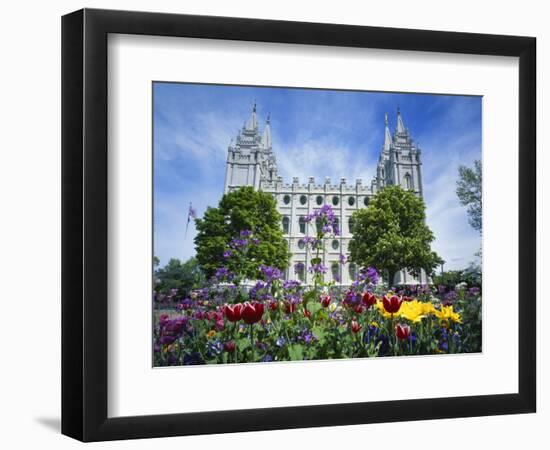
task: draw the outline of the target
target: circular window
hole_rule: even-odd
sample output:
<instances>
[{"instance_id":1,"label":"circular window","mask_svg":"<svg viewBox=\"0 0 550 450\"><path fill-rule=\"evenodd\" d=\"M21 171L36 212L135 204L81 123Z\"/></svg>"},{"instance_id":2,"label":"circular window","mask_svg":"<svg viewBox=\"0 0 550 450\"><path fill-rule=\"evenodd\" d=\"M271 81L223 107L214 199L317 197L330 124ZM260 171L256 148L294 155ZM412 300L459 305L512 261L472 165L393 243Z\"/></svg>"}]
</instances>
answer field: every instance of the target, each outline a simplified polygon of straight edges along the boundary
<instances>
[{"instance_id":1,"label":"circular window","mask_svg":"<svg viewBox=\"0 0 550 450\"><path fill-rule=\"evenodd\" d=\"M290 195L285 195L283 198L284 205L285 204L289 204L291 200Z\"/></svg>"},{"instance_id":2,"label":"circular window","mask_svg":"<svg viewBox=\"0 0 550 450\"><path fill-rule=\"evenodd\" d=\"M298 245L299 249L304 249L305 247L305 241L302 239L301 238L298 242Z\"/></svg>"},{"instance_id":3,"label":"circular window","mask_svg":"<svg viewBox=\"0 0 550 450\"><path fill-rule=\"evenodd\" d=\"M337 240L333 240L332 243L332 248L335 250L339 248L339 241Z\"/></svg>"},{"instance_id":4,"label":"circular window","mask_svg":"<svg viewBox=\"0 0 550 450\"><path fill-rule=\"evenodd\" d=\"M319 195L319 196L316 197L316 201L317 205L322 205L323 203L323 197Z\"/></svg>"},{"instance_id":5,"label":"circular window","mask_svg":"<svg viewBox=\"0 0 550 450\"><path fill-rule=\"evenodd\" d=\"M304 195L303 194L300 198L300 202L303 206L304 205L307 203L307 197Z\"/></svg>"},{"instance_id":6,"label":"circular window","mask_svg":"<svg viewBox=\"0 0 550 450\"><path fill-rule=\"evenodd\" d=\"M369 205L369 197L364 197L364 205L367 206Z\"/></svg>"},{"instance_id":7,"label":"circular window","mask_svg":"<svg viewBox=\"0 0 550 450\"><path fill-rule=\"evenodd\" d=\"M337 196L333 196L332 201L333 205L335 206L339 204L339 197Z\"/></svg>"},{"instance_id":8,"label":"circular window","mask_svg":"<svg viewBox=\"0 0 550 450\"><path fill-rule=\"evenodd\" d=\"M355 199L354 197L350 197L349 196L348 201L349 206L353 206L355 203Z\"/></svg>"}]
</instances>

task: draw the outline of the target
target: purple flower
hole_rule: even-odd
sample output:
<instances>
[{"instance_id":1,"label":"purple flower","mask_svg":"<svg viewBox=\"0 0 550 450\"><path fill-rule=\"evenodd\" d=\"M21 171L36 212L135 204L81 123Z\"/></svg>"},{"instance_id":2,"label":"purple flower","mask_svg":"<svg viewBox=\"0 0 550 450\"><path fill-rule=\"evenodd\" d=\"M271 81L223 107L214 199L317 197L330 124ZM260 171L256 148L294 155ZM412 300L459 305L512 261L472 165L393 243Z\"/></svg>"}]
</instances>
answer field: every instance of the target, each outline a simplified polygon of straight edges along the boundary
<instances>
[{"instance_id":1,"label":"purple flower","mask_svg":"<svg viewBox=\"0 0 550 450\"><path fill-rule=\"evenodd\" d=\"M326 273L327 269L322 263L316 263L318 264L314 264L309 268L309 272L314 273L322 274Z\"/></svg>"},{"instance_id":2,"label":"purple flower","mask_svg":"<svg viewBox=\"0 0 550 450\"><path fill-rule=\"evenodd\" d=\"M339 255L339 260L341 265L345 265L347 263L347 259L346 255L342 254Z\"/></svg>"},{"instance_id":3,"label":"purple flower","mask_svg":"<svg viewBox=\"0 0 550 450\"><path fill-rule=\"evenodd\" d=\"M237 249L245 246L248 245L248 240L246 239L241 239L236 238L232 239L229 245L233 248Z\"/></svg>"},{"instance_id":4,"label":"purple flower","mask_svg":"<svg viewBox=\"0 0 550 450\"><path fill-rule=\"evenodd\" d=\"M454 291L450 291L444 295L442 302L442 304L446 306L450 305L455 301L457 297L457 293Z\"/></svg>"},{"instance_id":5,"label":"purple flower","mask_svg":"<svg viewBox=\"0 0 550 450\"><path fill-rule=\"evenodd\" d=\"M468 294L471 296L478 296L480 294L480 290L479 287L471 287L470 289L469 287Z\"/></svg>"},{"instance_id":6,"label":"purple flower","mask_svg":"<svg viewBox=\"0 0 550 450\"><path fill-rule=\"evenodd\" d=\"M232 256L232 252L231 250L228 250L224 251L223 255L226 259L231 257Z\"/></svg>"},{"instance_id":7,"label":"purple flower","mask_svg":"<svg viewBox=\"0 0 550 450\"><path fill-rule=\"evenodd\" d=\"M362 293L354 292L353 290L349 290L346 294L344 298L343 303L349 306L356 306L360 304L362 299Z\"/></svg>"},{"instance_id":8,"label":"purple flower","mask_svg":"<svg viewBox=\"0 0 550 450\"><path fill-rule=\"evenodd\" d=\"M294 271L295 273L299 273L304 270L305 266L305 264L301 262L297 262L294 266Z\"/></svg>"},{"instance_id":9,"label":"purple flower","mask_svg":"<svg viewBox=\"0 0 550 450\"><path fill-rule=\"evenodd\" d=\"M243 238L245 238L251 236L252 232L253 231L247 230L243 230L240 232L240 236Z\"/></svg>"},{"instance_id":10,"label":"purple flower","mask_svg":"<svg viewBox=\"0 0 550 450\"><path fill-rule=\"evenodd\" d=\"M215 277L216 279L221 280L225 278L229 278L230 276L230 271L225 267L221 267L216 270Z\"/></svg>"},{"instance_id":11,"label":"purple flower","mask_svg":"<svg viewBox=\"0 0 550 450\"><path fill-rule=\"evenodd\" d=\"M377 284L379 280L379 274L375 268L371 266L366 269L366 275L372 284Z\"/></svg>"},{"instance_id":12,"label":"purple flower","mask_svg":"<svg viewBox=\"0 0 550 450\"><path fill-rule=\"evenodd\" d=\"M302 338L304 342L304 343L309 344L314 340L314 337L312 333L308 331L304 331L303 335L302 333Z\"/></svg>"},{"instance_id":13,"label":"purple flower","mask_svg":"<svg viewBox=\"0 0 550 450\"><path fill-rule=\"evenodd\" d=\"M177 307L177 309L182 310L186 310L192 307L192 301L188 298L187 298L183 300L182 301Z\"/></svg>"},{"instance_id":14,"label":"purple flower","mask_svg":"<svg viewBox=\"0 0 550 450\"><path fill-rule=\"evenodd\" d=\"M261 244L260 243L260 240L257 238L252 238L251 240L252 244L257 245Z\"/></svg>"},{"instance_id":15,"label":"purple flower","mask_svg":"<svg viewBox=\"0 0 550 450\"><path fill-rule=\"evenodd\" d=\"M301 286L301 282L298 280L285 280L283 283L283 288L286 290L288 290L300 287ZM298 264L302 264L303 267L303 263L296 263Z\"/></svg>"},{"instance_id":16,"label":"purple flower","mask_svg":"<svg viewBox=\"0 0 550 450\"><path fill-rule=\"evenodd\" d=\"M283 276L281 272L278 268L270 266L261 265L259 268L262 273L268 282L275 281L273 280L279 279Z\"/></svg>"}]
</instances>

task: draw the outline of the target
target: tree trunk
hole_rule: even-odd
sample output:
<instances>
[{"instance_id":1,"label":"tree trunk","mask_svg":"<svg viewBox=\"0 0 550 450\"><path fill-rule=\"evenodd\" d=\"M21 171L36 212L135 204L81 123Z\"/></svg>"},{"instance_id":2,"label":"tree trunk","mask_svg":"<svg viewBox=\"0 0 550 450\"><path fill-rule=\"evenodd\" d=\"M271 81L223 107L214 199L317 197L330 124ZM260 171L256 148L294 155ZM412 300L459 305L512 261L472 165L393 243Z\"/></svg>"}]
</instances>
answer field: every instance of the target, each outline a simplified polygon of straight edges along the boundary
<instances>
[{"instance_id":1,"label":"tree trunk","mask_svg":"<svg viewBox=\"0 0 550 450\"><path fill-rule=\"evenodd\" d=\"M389 288L393 287L395 275L398 272L395 270L389 270L388 268L388 288Z\"/></svg>"}]
</instances>

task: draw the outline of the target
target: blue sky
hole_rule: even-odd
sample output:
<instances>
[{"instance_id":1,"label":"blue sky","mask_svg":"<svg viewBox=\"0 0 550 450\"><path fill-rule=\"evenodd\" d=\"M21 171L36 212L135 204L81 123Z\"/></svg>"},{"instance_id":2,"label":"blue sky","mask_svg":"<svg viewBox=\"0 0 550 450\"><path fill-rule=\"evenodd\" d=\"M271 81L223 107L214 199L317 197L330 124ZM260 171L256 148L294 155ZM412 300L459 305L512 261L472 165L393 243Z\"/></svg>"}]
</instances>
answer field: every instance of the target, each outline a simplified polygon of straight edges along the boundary
<instances>
[{"instance_id":1,"label":"blue sky","mask_svg":"<svg viewBox=\"0 0 550 450\"><path fill-rule=\"evenodd\" d=\"M193 239L196 231L191 221L185 238L188 206L191 201L200 216L207 206L216 206L223 192L227 146L249 116L255 101L261 129L270 114L274 149L277 159L279 172L288 183L295 175L305 182L310 175L321 181L328 175L335 181L345 176L350 184L360 177L366 185L373 177L384 134L384 112L388 113L391 132L395 128L398 105L405 124L422 150L424 191L428 224L436 236L433 247L446 262L445 269L462 268L467 266L481 246L481 237L468 225L466 209L459 204L455 193L458 165L470 165L481 156L481 97L392 93L166 83L154 83L153 114L154 140L154 240L155 254L165 263L172 257L186 259L194 254Z\"/></svg>"}]
</instances>

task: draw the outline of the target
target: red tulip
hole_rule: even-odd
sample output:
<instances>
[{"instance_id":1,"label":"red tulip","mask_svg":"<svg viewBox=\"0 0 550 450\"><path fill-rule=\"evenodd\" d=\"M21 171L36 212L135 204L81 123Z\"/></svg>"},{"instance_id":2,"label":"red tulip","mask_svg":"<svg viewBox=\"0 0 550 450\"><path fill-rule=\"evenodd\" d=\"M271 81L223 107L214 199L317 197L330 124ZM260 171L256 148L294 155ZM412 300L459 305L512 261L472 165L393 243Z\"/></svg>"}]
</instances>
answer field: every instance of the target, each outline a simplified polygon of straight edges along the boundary
<instances>
[{"instance_id":1,"label":"red tulip","mask_svg":"<svg viewBox=\"0 0 550 450\"><path fill-rule=\"evenodd\" d=\"M398 312L400 308L403 301L404 300L400 297L394 295L390 297L389 299L387 295L385 295L382 300L384 309L389 313L394 314Z\"/></svg>"},{"instance_id":2,"label":"red tulip","mask_svg":"<svg viewBox=\"0 0 550 450\"><path fill-rule=\"evenodd\" d=\"M357 305L356 307L355 305L354 311L359 314L363 313L364 309L365 308L361 305Z\"/></svg>"},{"instance_id":3,"label":"red tulip","mask_svg":"<svg viewBox=\"0 0 550 450\"><path fill-rule=\"evenodd\" d=\"M245 302L242 308L241 316L244 322L248 324L253 324L260 321L264 312L264 304L256 301L251 302Z\"/></svg>"},{"instance_id":4,"label":"red tulip","mask_svg":"<svg viewBox=\"0 0 550 450\"><path fill-rule=\"evenodd\" d=\"M408 302L412 301L413 299L413 297L405 296L403 296L403 301Z\"/></svg>"},{"instance_id":5,"label":"red tulip","mask_svg":"<svg viewBox=\"0 0 550 450\"><path fill-rule=\"evenodd\" d=\"M326 308L327 307L329 306L331 301L331 297L328 295L321 295L320 298L321 305Z\"/></svg>"},{"instance_id":6,"label":"red tulip","mask_svg":"<svg viewBox=\"0 0 550 450\"><path fill-rule=\"evenodd\" d=\"M231 322L235 322L239 321L242 317L242 312L243 306L241 303L237 303L232 305L226 304L223 309L227 319Z\"/></svg>"},{"instance_id":7,"label":"red tulip","mask_svg":"<svg viewBox=\"0 0 550 450\"><path fill-rule=\"evenodd\" d=\"M285 301L284 306L285 313L289 314L294 312L296 309L296 303L286 302Z\"/></svg>"},{"instance_id":8,"label":"red tulip","mask_svg":"<svg viewBox=\"0 0 550 450\"><path fill-rule=\"evenodd\" d=\"M304 310L304 316L307 318L311 318L311 312L309 310L305 309Z\"/></svg>"},{"instance_id":9,"label":"red tulip","mask_svg":"<svg viewBox=\"0 0 550 450\"><path fill-rule=\"evenodd\" d=\"M399 340L407 340L410 335L410 326L406 325L397 324L395 328L396 335Z\"/></svg>"},{"instance_id":10,"label":"red tulip","mask_svg":"<svg viewBox=\"0 0 550 450\"><path fill-rule=\"evenodd\" d=\"M276 311L278 309L279 305L279 303L277 301L273 300L271 300L268 304L269 309L272 311Z\"/></svg>"},{"instance_id":11,"label":"red tulip","mask_svg":"<svg viewBox=\"0 0 550 450\"><path fill-rule=\"evenodd\" d=\"M231 353L235 351L236 345L234 341L229 341L224 343L224 350L229 353Z\"/></svg>"},{"instance_id":12,"label":"red tulip","mask_svg":"<svg viewBox=\"0 0 550 450\"><path fill-rule=\"evenodd\" d=\"M352 322L351 323L351 329L353 333L358 333L361 329L361 325L353 318Z\"/></svg>"},{"instance_id":13,"label":"red tulip","mask_svg":"<svg viewBox=\"0 0 550 450\"><path fill-rule=\"evenodd\" d=\"M376 304L377 300L375 295L369 292L367 292L363 295L362 300L362 304L368 308Z\"/></svg>"}]
</instances>

